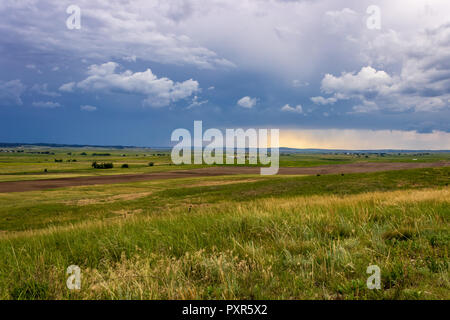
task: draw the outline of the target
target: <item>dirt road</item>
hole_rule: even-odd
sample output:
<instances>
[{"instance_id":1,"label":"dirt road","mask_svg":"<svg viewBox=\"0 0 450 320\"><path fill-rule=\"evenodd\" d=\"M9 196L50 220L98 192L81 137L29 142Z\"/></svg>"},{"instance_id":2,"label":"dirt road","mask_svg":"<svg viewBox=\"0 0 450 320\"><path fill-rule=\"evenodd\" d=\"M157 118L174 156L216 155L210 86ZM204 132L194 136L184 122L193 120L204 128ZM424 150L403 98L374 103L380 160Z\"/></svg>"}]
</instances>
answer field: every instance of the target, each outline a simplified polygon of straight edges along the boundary
<instances>
[{"instance_id":1,"label":"dirt road","mask_svg":"<svg viewBox=\"0 0 450 320\"><path fill-rule=\"evenodd\" d=\"M65 178L53 179L4 182L0 182L0 193L32 191L75 186L93 185L123 183L166 179L185 178L204 177L239 174L259 174L259 168L251 167L209 167L207 168L166 172L137 174L101 176ZM432 163L360 163L333 165L328 165L313 167L285 167L280 169L278 174L283 175L301 175L324 174L357 173L387 171L409 169L439 167L450 166L450 162L445 161Z\"/></svg>"}]
</instances>

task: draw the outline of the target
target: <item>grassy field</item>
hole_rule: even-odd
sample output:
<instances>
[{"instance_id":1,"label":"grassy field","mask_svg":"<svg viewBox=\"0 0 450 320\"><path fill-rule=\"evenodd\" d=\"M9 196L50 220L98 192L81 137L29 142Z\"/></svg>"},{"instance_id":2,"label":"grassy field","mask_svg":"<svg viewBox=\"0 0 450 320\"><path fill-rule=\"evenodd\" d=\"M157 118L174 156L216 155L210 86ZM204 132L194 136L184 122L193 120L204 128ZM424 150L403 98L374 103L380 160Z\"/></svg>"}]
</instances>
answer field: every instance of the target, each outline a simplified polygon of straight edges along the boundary
<instances>
[{"instance_id":1,"label":"grassy field","mask_svg":"<svg viewBox=\"0 0 450 320\"><path fill-rule=\"evenodd\" d=\"M34 180L39 179L47 179L67 177L121 174L125 174L149 172L157 172L180 169L186 169L200 167L199 165L190 165L176 166L172 165L168 151L141 149L126 149L72 148L58 148L30 147L25 149L19 148L2 149L15 152L0 152L0 181ZM105 162L110 162L114 163L114 168L106 170L93 169L91 165L95 161L100 163ZM120 168L124 164L128 164L129 168ZM150 162L154 165L149 166ZM24 152L16 152L20 150Z\"/></svg>"},{"instance_id":2,"label":"grassy field","mask_svg":"<svg viewBox=\"0 0 450 320\"><path fill-rule=\"evenodd\" d=\"M157 172L204 167L207 165L173 165L170 156L170 152L166 150L146 149L142 148L130 149L69 148L26 147L24 148L0 148L4 152L0 152L0 182L9 181L46 179L83 176L108 175L142 173ZM433 162L445 160L450 161L450 153L393 153L385 154L375 153L353 154L338 153L320 154L286 153L280 154L280 167L308 167L324 165L341 164L360 162ZM94 161L99 162L110 162L114 164L114 168L105 170L95 169L91 166ZM128 164L128 168L120 168L124 164ZM154 163L150 167L149 163Z\"/></svg>"},{"instance_id":3,"label":"grassy field","mask_svg":"<svg viewBox=\"0 0 450 320\"><path fill-rule=\"evenodd\" d=\"M450 299L450 287L448 251L450 244L450 167L342 175L263 177L254 175L153 181L112 185L76 187L44 191L0 194L0 298L7 299ZM66 268L73 263L82 270L82 287L79 292L66 289ZM381 269L382 290L369 290L366 286L366 267L377 264ZM317 156L311 156L318 164Z\"/></svg>"}]
</instances>

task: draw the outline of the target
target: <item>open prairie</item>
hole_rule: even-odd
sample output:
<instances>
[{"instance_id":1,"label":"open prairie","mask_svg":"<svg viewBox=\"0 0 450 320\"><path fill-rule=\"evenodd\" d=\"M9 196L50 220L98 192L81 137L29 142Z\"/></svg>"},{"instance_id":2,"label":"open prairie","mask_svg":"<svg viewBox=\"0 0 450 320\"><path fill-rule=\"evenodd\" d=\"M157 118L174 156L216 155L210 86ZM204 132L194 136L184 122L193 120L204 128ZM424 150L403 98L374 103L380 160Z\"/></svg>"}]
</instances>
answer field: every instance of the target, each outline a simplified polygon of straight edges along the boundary
<instances>
[{"instance_id":1,"label":"open prairie","mask_svg":"<svg viewBox=\"0 0 450 320\"><path fill-rule=\"evenodd\" d=\"M449 263L450 229L450 171L448 154L281 154L280 176L260 176L256 166L172 166L168 152L138 149L126 150L38 149L45 154L26 154L34 148L21 153L0 153L0 279L0 298L5 299L450 299ZM381 290L370 290L366 285L366 268L375 264L381 269ZM68 290L66 269L72 264L81 268L81 290ZM114 163L112 169L97 169L90 167L93 161ZM31 190L1 189L2 184L6 186L39 186Z\"/></svg>"}]
</instances>

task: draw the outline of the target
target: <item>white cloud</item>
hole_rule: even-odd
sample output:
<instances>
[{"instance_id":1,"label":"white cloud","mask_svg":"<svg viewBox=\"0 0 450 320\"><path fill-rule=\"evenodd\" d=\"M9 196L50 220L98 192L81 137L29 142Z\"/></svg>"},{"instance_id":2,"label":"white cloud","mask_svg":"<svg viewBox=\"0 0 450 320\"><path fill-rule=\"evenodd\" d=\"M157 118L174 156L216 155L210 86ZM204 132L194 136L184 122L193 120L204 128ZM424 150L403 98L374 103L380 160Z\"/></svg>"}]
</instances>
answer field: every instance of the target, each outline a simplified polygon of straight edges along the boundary
<instances>
[{"instance_id":1,"label":"white cloud","mask_svg":"<svg viewBox=\"0 0 450 320\"><path fill-rule=\"evenodd\" d=\"M12 80L7 82L0 81L0 105L21 105L23 104L21 96L27 87L19 80Z\"/></svg>"},{"instance_id":2,"label":"white cloud","mask_svg":"<svg viewBox=\"0 0 450 320\"><path fill-rule=\"evenodd\" d=\"M322 81L322 90L327 93L339 93L346 97L350 97L356 95L363 95L373 93L378 93L384 91L388 91L390 87L393 83L393 79L384 71L378 71L369 66L367 67L363 67L357 74L344 72L341 76L337 77L330 74L326 74Z\"/></svg>"},{"instance_id":3,"label":"white cloud","mask_svg":"<svg viewBox=\"0 0 450 320\"><path fill-rule=\"evenodd\" d=\"M404 14L402 19L396 21L389 15L398 12L399 7L392 11L382 10L383 21L389 21L391 27L397 26L396 30L385 28L372 34L363 29L347 30L353 39L348 42L349 48L353 45L360 53L360 57L354 61L366 61L368 66L363 68L358 72L345 72L338 76L327 74L322 81L322 91L334 96L325 99L353 99L357 100L352 112L359 113L391 111L396 112L414 111L419 112L437 112L449 109L450 87L450 26L448 19L444 20L439 10L448 10L450 3L437 0L432 3L433 10L426 9L420 1L402 9ZM421 17L420 21L412 18L413 11Z\"/></svg>"},{"instance_id":4,"label":"white cloud","mask_svg":"<svg viewBox=\"0 0 450 320\"><path fill-rule=\"evenodd\" d=\"M365 10L370 3L353 0L289 1L231 0L188 0L178 1L144 0L106 2L102 1L78 0L77 4L82 8L82 28L77 32L69 32L59 25L67 4L58 0L24 0L20 1L1 1L0 14L3 18L0 28L6 42L12 38L34 49L49 52L62 50L66 53L107 61L113 59L128 58L180 65L193 65L202 68L211 68L234 64L242 68L274 73L285 76L298 76L300 69L304 78L324 71L330 65L339 65L346 62L354 67L365 65L379 66L372 63L393 56L398 63L397 47L403 43L414 43L414 39L407 38L418 31L447 23L450 4L448 0L428 0L404 1L380 0L376 2L382 9L382 30L375 32L366 28L367 14ZM334 33L334 37L329 37L330 32ZM395 38L390 30L395 30ZM330 54L334 58L330 64Z\"/></svg>"},{"instance_id":5,"label":"white cloud","mask_svg":"<svg viewBox=\"0 0 450 320\"><path fill-rule=\"evenodd\" d=\"M2 19L1 33L9 33L9 37L14 37L34 49L49 52L63 51L70 54L105 60L120 58L135 60L152 61L168 64L189 65L209 69L221 67L234 67L233 63L206 46L192 39L185 31L188 27L175 23L173 12L183 10L184 6L179 3L170 4L165 1L152 0L118 1L109 2L82 0L77 1L77 5L82 9L81 28L78 32L69 32L61 22L66 16L67 3L56 0L43 0L38 2L33 0L23 0L21 4L11 1L2 1L0 8L0 15L8 20ZM207 6L207 3L199 3L196 7ZM45 47L42 43L45 38ZM33 69L38 70L35 64ZM29 64L31 69L34 64ZM174 9L168 10L169 6Z\"/></svg>"},{"instance_id":6,"label":"white cloud","mask_svg":"<svg viewBox=\"0 0 450 320\"><path fill-rule=\"evenodd\" d=\"M76 84L75 82L70 82L65 84L64 84L60 86L59 90L65 92L73 92L74 89Z\"/></svg>"},{"instance_id":7,"label":"white cloud","mask_svg":"<svg viewBox=\"0 0 450 320\"><path fill-rule=\"evenodd\" d=\"M50 101L44 102L46 101L37 101L39 102L34 102L33 101L32 106L42 108L51 108L49 109L60 107L61 105L59 103Z\"/></svg>"},{"instance_id":8,"label":"white cloud","mask_svg":"<svg viewBox=\"0 0 450 320\"><path fill-rule=\"evenodd\" d=\"M281 111L286 112L290 112L302 114L303 113L303 109L301 105L297 105L295 108L290 106L288 103L281 108Z\"/></svg>"},{"instance_id":9,"label":"white cloud","mask_svg":"<svg viewBox=\"0 0 450 320\"><path fill-rule=\"evenodd\" d=\"M56 92L50 91L48 88L48 84L46 83L42 84L36 84L31 87L31 91L32 91L38 94L52 97L56 97L60 96L60 94Z\"/></svg>"},{"instance_id":10,"label":"white cloud","mask_svg":"<svg viewBox=\"0 0 450 320\"><path fill-rule=\"evenodd\" d=\"M393 79L390 75L383 71L379 71L369 66L363 68L357 73L344 72L339 76L334 76L330 74L326 74L322 81L321 90L326 93L334 95L328 98L320 97L312 97L311 100L316 104L333 104L339 100L357 99L361 102L353 107L353 112L358 113L371 112L381 110L376 102L384 97L390 97L395 89L395 85L398 79ZM398 104L396 107L399 108Z\"/></svg>"},{"instance_id":11,"label":"white cloud","mask_svg":"<svg viewBox=\"0 0 450 320\"><path fill-rule=\"evenodd\" d=\"M114 62L109 62L99 65L92 65L88 67L87 78L77 83L75 87L88 91L95 91L114 92L135 94L144 96L143 104L154 107L162 107L186 98L199 91L199 85L197 81L190 79L183 82L175 82L165 77L159 78L149 69L143 72L133 72L129 70L120 73L115 70L120 66ZM72 84L65 84L59 89L68 88L73 88Z\"/></svg>"},{"instance_id":12,"label":"white cloud","mask_svg":"<svg viewBox=\"0 0 450 320\"><path fill-rule=\"evenodd\" d=\"M233 0L196 0L170 1L155 0L117 1L113 2L78 0L83 12L81 31L71 32L59 25L66 3L55 0L1 1L0 47L13 43L24 51L37 53L35 61L17 61L25 65L32 62L35 66L63 64L62 60L53 60L46 64L44 60L63 57L69 62L66 67L71 68L83 58L92 63L121 59L136 60L136 65L149 65L147 61L156 61L165 64L196 66L200 68L218 68L232 61L238 68L239 76L251 82L256 77L268 79L262 90L268 90L267 95L278 101L286 98L280 89L280 84L298 86L309 80L312 87L317 85L317 75L329 74L329 78L324 80L323 92L315 103L332 105L334 99L345 100L338 108L354 108L353 112L362 112L447 111L449 104L449 17L450 2L446 0L431 0L403 1L379 0L376 4L382 8L382 30L370 30L366 28L366 4L373 4L354 0L287 1ZM418 116L410 113L402 121L400 117L373 118L373 122L387 122L393 126L420 121ZM231 76L218 70L212 80ZM69 84L60 88L67 91L75 87ZM20 60L23 55L15 55L10 61ZM179 74L192 69L179 69ZM310 96L317 95L315 86ZM14 50L10 50L9 56L14 56ZM234 85L230 85L230 91L235 90ZM263 96L257 91L253 96ZM7 62L8 56L2 56Z\"/></svg>"},{"instance_id":13,"label":"white cloud","mask_svg":"<svg viewBox=\"0 0 450 320\"><path fill-rule=\"evenodd\" d=\"M377 70L370 66L364 67L357 73L345 72L338 76L326 74L322 81L321 91L334 95L330 98L316 97L310 98L313 102L323 104L327 101L350 99L355 99L361 102L353 107L353 111L358 113L388 110L398 112L410 110L418 112L434 112L449 108L450 86L450 48L443 39L450 40L450 25L429 31L428 41L433 49L433 54L426 52L412 52L405 53L406 57L403 61L399 74L391 75L382 70Z\"/></svg>"},{"instance_id":14,"label":"white cloud","mask_svg":"<svg viewBox=\"0 0 450 320\"><path fill-rule=\"evenodd\" d=\"M2 34L9 35L4 41L13 38L35 49L53 53L59 50L76 55L104 61L115 59L134 59L179 65L192 65L202 68L215 68L234 64L241 69L281 75L287 79L296 79L301 71L302 80L323 72L337 73L327 67L345 64L348 70L355 70L364 65L371 65L379 69L388 70L374 63L382 60L398 63L404 51L397 48L407 43L415 43L415 38L409 36L421 30L448 23L449 0L424 0L410 1L406 7L402 1L382 0L376 2L382 9L382 29L378 32L366 29L367 7L359 1L329 0L314 1L200 0L167 1L153 0L115 1L111 2L82 0L76 2L82 9L82 29L77 32L68 32L64 27L60 28L61 12L65 11L66 3L56 0L22 0L20 4L16 1L3 1L0 10L0 14L4 19L0 28Z\"/></svg>"},{"instance_id":15,"label":"white cloud","mask_svg":"<svg viewBox=\"0 0 450 320\"><path fill-rule=\"evenodd\" d=\"M376 103L371 101L363 100L360 104L353 106L353 111L350 113L369 113L374 112L380 110L380 109Z\"/></svg>"},{"instance_id":16,"label":"white cloud","mask_svg":"<svg viewBox=\"0 0 450 320\"><path fill-rule=\"evenodd\" d=\"M199 96L194 96L194 99L193 97L191 104L186 108L189 109L193 108L199 106L200 106L204 104L208 103L208 100L206 100L200 101L198 97Z\"/></svg>"},{"instance_id":17,"label":"white cloud","mask_svg":"<svg viewBox=\"0 0 450 320\"><path fill-rule=\"evenodd\" d=\"M97 109L97 107L89 105L81 105L80 108L81 111L92 112L96 111Z\"/></svg>"},{"instance_id":18,"label":"white cloud","mask_svg":"<svg viewBox=\"0 0 450 320\"><path fill-rule=\"evenodd\" d=\"M256 98L252 98L248 96L246 96L242 98L236 103L240 106L244 108L252 108L256 105L257 101L257 99Z\"/></svg>"},{"instance_id":19,"label":"white cloud","mask_svg":"<svg viewBox=\"0 0 450 320\"><path fill-rule=\"evenodd\" d=\"M313 103L319 105L331 105L337 102L337 98L333 97L327 98L325 98L321 96L316 96L318 97L312 97L310 98Z\"/></svg>"}]
</instances>

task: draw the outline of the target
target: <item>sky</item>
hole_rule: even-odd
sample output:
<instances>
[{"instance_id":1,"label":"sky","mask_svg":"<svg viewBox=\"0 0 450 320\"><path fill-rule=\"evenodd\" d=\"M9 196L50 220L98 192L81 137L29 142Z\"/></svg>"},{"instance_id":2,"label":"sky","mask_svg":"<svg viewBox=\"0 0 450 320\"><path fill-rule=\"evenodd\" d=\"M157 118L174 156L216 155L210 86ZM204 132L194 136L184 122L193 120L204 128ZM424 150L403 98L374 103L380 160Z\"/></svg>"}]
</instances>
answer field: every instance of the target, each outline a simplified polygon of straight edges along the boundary
<instances>
[{"instance_id":1,"label":"sky","mask_svg":"<svg viewBox=\"0 0 450 320\"><path fill-rule=\"evenodd\" d=\"M1 0L0 5L0 142L36 142L104 145L169 146L172 131L178 128L193 130L194 120L202 120L204 128L280 128L280 146L303 148L380 149L450 149L450 2L446 0L344 0L83 0Z\"/></svg>"}]
</instances>

